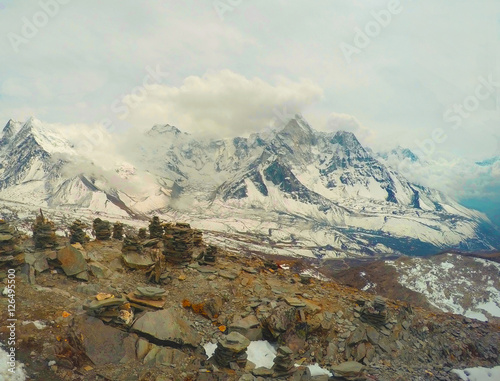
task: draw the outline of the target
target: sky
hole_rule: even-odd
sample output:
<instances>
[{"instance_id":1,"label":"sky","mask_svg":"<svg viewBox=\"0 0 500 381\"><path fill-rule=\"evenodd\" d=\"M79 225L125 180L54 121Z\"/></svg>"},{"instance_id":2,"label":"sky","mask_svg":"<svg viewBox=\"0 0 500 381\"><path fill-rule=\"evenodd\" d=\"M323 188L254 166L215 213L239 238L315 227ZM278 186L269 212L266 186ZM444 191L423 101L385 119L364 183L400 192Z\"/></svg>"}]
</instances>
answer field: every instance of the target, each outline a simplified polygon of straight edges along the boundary
<instances>
[{"instance_id":1,"label":"sky","mask_svg":"<svg viewBox=\"0 0 500 381\"><path fill-rule=\"evenodd\" d=\"M400 145L414 150L419 156L429 160L483 160L500 155L500 2L496 0L375 0L371 1L351 0L219 0L105 0L0 0L0 121L24 120L31 116L82 131L89 126L101 125L111 133L148 129L155 124L172 124L187 132L215 137L243 136L277 126L294 113L302 113L314 129L328 131L342 129L354 132L363 144L380 151Z\"/></svg>"}]
</instances>

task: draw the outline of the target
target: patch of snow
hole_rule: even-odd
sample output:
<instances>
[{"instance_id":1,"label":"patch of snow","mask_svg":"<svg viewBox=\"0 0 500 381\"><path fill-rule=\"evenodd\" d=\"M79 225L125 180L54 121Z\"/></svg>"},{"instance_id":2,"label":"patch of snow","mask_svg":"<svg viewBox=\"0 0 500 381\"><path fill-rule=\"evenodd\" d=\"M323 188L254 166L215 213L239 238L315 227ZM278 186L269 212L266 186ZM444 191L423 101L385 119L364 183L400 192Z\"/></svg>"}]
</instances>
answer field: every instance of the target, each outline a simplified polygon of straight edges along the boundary
<instances>
[{"instance_id":1,"label":"patch of snow","mask_svg":"<svg viewBox=\"0 0 500 381\"><path fill-rule=\"evenodd\" d=\"M500 308L497 303L493 302L495 301L490 300L489 302L483 303L477 305L477 308L485 311L496 317L500 317Z\"/></svg>"},{"instance_id":2,"label":"patch of snow","mask_svg":"<svg viewBox=\"0 0 500 381\"><path fill-rule=\"evenodd\" d=\"M333 377L333 374L327 370L323 368L320 367L318 363L311 365L306 366L310 369L311 375L312 376L328 375L329 377Z\"/></svg>"},{"instance_id":3,"label":"patch of snow","mask_svg":"<svg viewBox=\"0 0 500 381\"><path fill-rule=\"evenodd\" d=\"M214 353L217 346L217 344L213 343L208 343L203 346L205 350L207 357L210 358L212 357Z\"/></svg>"},{"instance_id":4,"label":"patch of snow","mask_svg":"<svg viewBox=\"0 0 500 381\"><path fill-rule=\"evenodd\" d=\"M477 311L467 310L463 315L469 318L475 319L480 321L484 321L484 322L488 321L488 318L482 313Z\"/></svg>"},{"instance_id":5,"label":"patch of snow","mask_svg":"<svg viewBox=\"0 0 500 381\"><path fill-rule=\"evenodd\" d=\"M247 349L248 360L255 364L257 368L258 367L264 367L270 369L274 365L273 361L276 356L276 350L274 346L267 341L263 340L258 341L252 341Z\"/></svg>"},{"instance_id":6,"label":"patch of snow","mask_svg":"<svg viewBox=\"0 0 500 381\"><path fill-rule=\"evenodd\" d=\"M252 341L247 349L248 360L255 364L257 368L258 367L264 367L269 369L274 365L273 361L276 356L276 350L274 346L267 341L263 340L258 341ZM203 346L208 357L208 358L212 357L218 344L208 343Z\"/></svg>"},{"instance_id":7,"label":"patch of snow","mask_svg":"<svg viewBox=\"0 0 500 381\"><path fill-rule=\"evenodd\" d=\"M38 330L41 330L47 328L47 325L43 322L39 320L35 320L37 321L24 321L23 320L22 325L27 325L31 323L33 323Z\"/></svg>"},{"instance_id":8,"label":"patch of snow","mask_svg":"<svg viewBox=\"0 0 500 381\"><path fill-rule=\"evenodd\" d=\"M451 371L458 375L462 380L467 381L477 381L496 380L500 380L500 366L496 366L498 367L490 368L479 367L473 368L469 368L462 370L455 369Z\"/></svg>"},{"instance_id":9,"label":"patch of snow","mask_svg":"<svg viewBox=\"0 0 500 381\"><path fill-rule=\"evenodd\" d=\"M318 272L313 269L309 269L304 271L303 271L299 274L304 275L308 275L319 280L326 281L329 279Z\"/></svg>"}]
</instances>

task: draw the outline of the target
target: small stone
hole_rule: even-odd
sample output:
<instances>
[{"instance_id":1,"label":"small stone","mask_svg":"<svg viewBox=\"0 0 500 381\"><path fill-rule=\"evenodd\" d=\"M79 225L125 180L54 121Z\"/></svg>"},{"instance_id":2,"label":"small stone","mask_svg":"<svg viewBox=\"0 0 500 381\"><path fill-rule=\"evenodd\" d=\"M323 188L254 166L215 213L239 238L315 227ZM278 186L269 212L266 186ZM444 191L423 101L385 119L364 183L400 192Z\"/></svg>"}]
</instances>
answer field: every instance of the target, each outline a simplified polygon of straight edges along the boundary
<instances>
[{"instance_id":1,"label":"small stone","mask_svg":"<svg viewBox=\"0 0 500 381\"><path fill-rule=\"evenodd\" d=\"M231 280L235 280L238 276L237 274L224 270L220 270L219 272L219 276L223 277L223 278Z\"/></svg>"},{"instance_id":2,"label":"small stone","mask_svg":"<svg viewBox=\"0 0 500 381\"><path fill-rule=\"evenodd\" d=\"M304 302L297 298L293 297L286 297L285 300L290 306L297 307L305 307L306 305Z\"/></svg>"}]
</instances>

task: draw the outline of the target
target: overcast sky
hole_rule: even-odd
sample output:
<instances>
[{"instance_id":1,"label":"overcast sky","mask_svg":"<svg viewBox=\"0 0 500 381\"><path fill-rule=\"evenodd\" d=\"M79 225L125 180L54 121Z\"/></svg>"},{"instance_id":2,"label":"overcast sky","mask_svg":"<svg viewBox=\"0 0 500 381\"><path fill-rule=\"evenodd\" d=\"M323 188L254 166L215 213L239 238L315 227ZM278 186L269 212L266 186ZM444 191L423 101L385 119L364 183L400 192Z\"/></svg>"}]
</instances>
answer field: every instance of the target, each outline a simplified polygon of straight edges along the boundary
<instances>
[{"instance_id":1,"label":"overcast sky","mask_svg":"<svg viewBox=\"0 0 500 381\"><path fill-rule=\"evenodd\" d=\"M499 154L500 116L500 48L500 1L496 0L386 0L382 1L340 0L142 0L0 0L0 122L11 118L23 120L31 115L50 123L93 124L110 119L116 131L150 128L155 123L173 124L186 131L223 137L248 134L275 125L287 114L300 111L314 128L321 130L347 129L356 132L362 142L376 149L385 149L399 144L437 156L459 155L465 158L482 159ZM455 107L465 103L460 114Z\"/></svg>"}]
</instances>

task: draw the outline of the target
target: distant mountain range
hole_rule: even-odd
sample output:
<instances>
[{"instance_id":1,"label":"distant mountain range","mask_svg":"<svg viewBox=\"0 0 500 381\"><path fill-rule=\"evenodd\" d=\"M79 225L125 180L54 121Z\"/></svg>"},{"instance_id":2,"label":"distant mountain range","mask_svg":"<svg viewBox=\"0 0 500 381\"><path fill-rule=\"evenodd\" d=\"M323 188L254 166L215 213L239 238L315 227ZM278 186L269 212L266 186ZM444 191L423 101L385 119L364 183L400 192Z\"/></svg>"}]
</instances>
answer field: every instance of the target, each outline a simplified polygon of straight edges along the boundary
<instances>
[{"instance_id":1,"label":"distant mountain range","mask_svg":"<svg viewBox=\"0 0 500 381\"><path fill-rule=\"evenodd\" d=\"M387 155L401 155L411 161L419 160L410 150L399 148L387 154L375 154L363 147L352 133L343 131L328 133L316 131L299 114L281 129L263 134L253 134L249 137L217 140L198 138L169 125L157 125L143 135L127 154L127 163L101 163L85 159L65 137L33 117L24 123L9 121L3 130L0 140L0 200L13 209L28 210L41 207L70 215L99 213L114 218L133 220L154 214L167 218L184 219L203 229L224 233L224 245L238 249L267 251L271 253L304 255L320 258L340 258L351 255L377 255L399 253L426 255L450 248L465 250L489 250L500 247L500 233L482 213L466 208L443 193L411 182L384 161Z\"/></svg>"}]
</instances>

